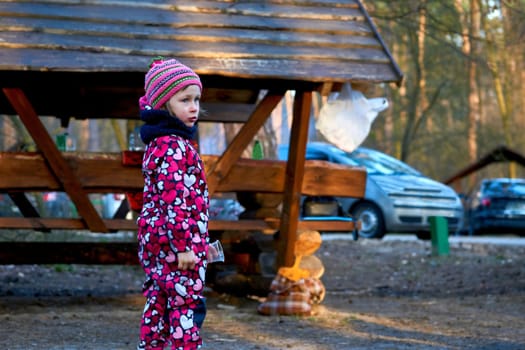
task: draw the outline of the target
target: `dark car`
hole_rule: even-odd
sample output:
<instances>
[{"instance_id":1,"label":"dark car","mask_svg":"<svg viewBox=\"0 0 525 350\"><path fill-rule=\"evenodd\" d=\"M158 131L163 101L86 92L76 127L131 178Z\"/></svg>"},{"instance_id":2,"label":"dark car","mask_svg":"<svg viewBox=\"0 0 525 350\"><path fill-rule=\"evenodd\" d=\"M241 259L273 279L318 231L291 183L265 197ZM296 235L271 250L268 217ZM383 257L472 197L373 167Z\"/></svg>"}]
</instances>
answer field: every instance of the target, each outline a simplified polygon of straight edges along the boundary
<instances>
[{"instance_id":1,"label":"dark car","mask_svg":"<svg viewBox=\"0 0 525 350\"><path fill-rule=\"evenodd\" d=\"M509 233L525 235L525 179L519 178L493 178L491 179L483 179L466 198L465 203L465 225L462 231L471 235L487 233Z\"/></svg>"},{"instance_id":2,"label":"dark car","mask_svg":"<svg viewBox=\"0 0 525 350\"><path fill-rule=\"evenodd\" d=\"M330 144L322 142L308 142L306 152L306 159L328 161L339 164L366 168L367 172L366 190L364 198L340 197L335 198L338 206L340 215L347 215L361 220L361 228L358 233L360 237L381 239L386 233L415 233L419 238L426 239L430 238L430 228L429 217L440 216L446 218L450 232L455 232L461 228L464 214L461 201L457 193L450 187L423 175L418 171L407 164L379 151L364 147L359 147L350 154ZM304 216L308 216L312 198L305 198L302 203ZM323 197L321 203L314 202L317 206L332 209L330 205L330 198ZM279 146L279 159L285 159L288 152L288 146Z\"/></svg>"}]
</instances>

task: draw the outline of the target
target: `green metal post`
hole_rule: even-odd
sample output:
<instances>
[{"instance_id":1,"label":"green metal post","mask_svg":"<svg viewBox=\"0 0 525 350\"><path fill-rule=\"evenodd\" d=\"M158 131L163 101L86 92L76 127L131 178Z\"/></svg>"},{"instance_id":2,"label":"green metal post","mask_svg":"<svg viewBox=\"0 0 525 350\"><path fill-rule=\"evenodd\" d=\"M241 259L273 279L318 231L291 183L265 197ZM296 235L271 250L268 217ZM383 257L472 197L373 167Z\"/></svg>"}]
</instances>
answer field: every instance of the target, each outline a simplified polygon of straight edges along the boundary
<instances>
[{"instance_id":1,"label":"green metal post","mask_svg":"<svg viewBox=\"0 0 525 350\"><path fill-rule=\"evenodd\" d=\"M431 229L432 255L449 255L448 229L448 224L447 220L443 217L439 216L434 216L429 218Z\"/></svg>"}]
</instances>

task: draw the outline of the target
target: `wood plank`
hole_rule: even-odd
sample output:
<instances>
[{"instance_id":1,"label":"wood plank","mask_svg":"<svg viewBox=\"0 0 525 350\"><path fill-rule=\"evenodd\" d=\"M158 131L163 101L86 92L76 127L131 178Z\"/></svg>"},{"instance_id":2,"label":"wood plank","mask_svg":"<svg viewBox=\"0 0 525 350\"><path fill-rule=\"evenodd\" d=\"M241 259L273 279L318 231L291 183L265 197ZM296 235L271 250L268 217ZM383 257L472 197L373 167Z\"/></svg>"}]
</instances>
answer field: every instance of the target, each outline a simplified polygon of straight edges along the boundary
<instances>
[{"instance_id":1,"label":"wood plank","mask_svg":"<svg viewBox=\"0 0 525 350\"><path fill-rule=\"evenodd\" d=\"M269 60L260 60L248 58L202 58L190 56L177 55L184 64L195 68L196 72L203 76L214 74L232 78L233 83L237 79L251 78L250 84L261 88L284 87L291 84L299 87L306 82L314 82L323 83L327 81L340 82L387 82L398 81L396 74L390 65L385 63L358 61L340 61L300 60L293 57L283 58L273 58ZM46 67L45 71L57 71L64 70L74 72L90 72L97 71L101 72L118 71L143 72L149 63L149 56L137 56L123 53L91 52L83 52L80 56L78 51L48 50L30 49L24 48L18 49L14 48L7 50L0 50L0 62L3 67L11 67L16 70L35 70L35 67ZM11 84L23 85L25 83L11 80ZM256 84L254 79L264 79ZM224 80L217 79L217 81L224 85ZM302 83L286 80L302 80ZM137 118L136 113L129 117ZM9 74L1 71L0 75Z\"/></svg>"},{"instance_id":2,"label":"wood plank","mask_svg":"<svg viewBox=\"0 0 525 350\"><path fill-rule=\"evenodd\" d=\"M28 218L18 217L14 218L0 217L0 227L11 229L42 229L55 230L59 229L74 230L86 230L87 228L83 221L79 219L53 218ZM259 230L268 229L271 227L260 219L259 221L246 221L239 222L233 221L230 223L219 221L215 224L210 224L210 230ZM106 226L112 231L135 231L137 227L135 220L119 219L104 219Z\"/></svg>"},{"instance_id":3,"label":"wood plank","mask_svg":"<svg viewBox=\"0 0 525 350\"><path fill-rule=\"evenodd\" d=\"M359 27L359 35L353 35L349 32L344 35L333 35L333 33L321 32L314 35L308 32L288 31L264 31L246 28L224 27L218 28L200 27L171 27L145 26L118 22L112 23L101 23L94 27L92 23L69 20L42 18L18 17L3 17L2 22L3 26L7 27L14 32L37 32L45 28L48 32L61 33L65 35L98 35L111 36L117 38L129 38L142 39L146 37L151 38L178 41L186 41L193 40L199 42L239 42L272 43L276 45L313 45L337 47L380 47L380 44L371 31L368 36L363 34Z\"/></svg>"},{"instance_id":4,"label":"wood plank","mask_svg":"<svg viewBox=\"0 0 525 350\"><path fill-rule=\"evenodd\" d=\"M350 7L356 7L358 3L357 0L265 0L264 3L269 5L270 4L274 5L277 4L286 4L290 5L299 4L303 6L315 6ZM196 0L190 1L184 0L180 2L184 4L188 3L192 4L195 8L200 8L201 4L209 2L211 0ZM142 2L144 4L148 4L148 6L163 5L165 4L165 0L147 0ZM73 3L85 3L97 2L100 0L73 0ZM43 0L46 2L59 2L62 0Z\"/></svg>"},{"instance_id":5,"label":"wood plank","mask_svg":"<svg viewBox=\"0 0 525 350\"><path fill-rule=\"evenodd\" d=\"M0 227L11 229L45 229L54 230L58 229L77 230L87 230L88 228L82 219L68 218L35 218L13 217L0 217ZM234 220L230 221L222 220L213 220L209 222L209 230L213 231L232 230L244 230L248 231L259 230L268 230L277 229L278 221L276 218L267 220ZM137 230L137 226L135 220L119 219L103 219L106 226L110 231L133 231ZM102 234L107 232L98 232Z\"/></svg>"},{"instance_id":6,"label":"wood plank","mask_svg":"<svg viewBox=\"0 0 525 350\"><path fill-rule=\"evenodd\" d=\"M4 93L19 116L27 130L43 154L53 174L60 182L66 192L74 203L79 213L92 231L106 232L107 230L100 216L89 199L87 194L83 189L80 183L72 170L64 159L42 123L30 104L22 90L14 88L3 88Z\"/></svg>"},{"instance_id":7,"label":"wood plank","mask_svg":"<svg viewBox=\"0 0 525 350\"><path fill-rule=\"evenodd\" d=\"M91 22L100 21L117 23L121 22L147 24L153 23L157 26L167 25L184 27L189 26L204 26L208 27L221 26L238 26L246 28L260 27L265 28L281 24L281 28L305 28L316 29L308 26L312 20L328 22L356 22L364 20L363 12L356 6L345 7L341 6L280 6L276 4L269 6L255 2L242 3L220 2L201 2L198 7L193 3L188 6L179 6L179 1L176 3L153 6L148 6L147 2L135 2L134 6L118 6L118 3L110 2L93 4L54 3L0 3L0 15L4 16L37 17L66 19ZM281 22L297 20L301 25L287 25ZM126 16L121 16L124 11Z\"/></svg>"},{"instance_id":8,"label":"wood plank","mask_svg":"<svg viewBox=\"0 0 525 350\"><path fill-rule=\"evenodd\" d=\"M122 166L122 160L120 154L86 153L65 152L63 155L66 162L75 174L84 190L88 192L99 190L104 193L108 189L114 189L118 192L126 190L135 190L143 187L143 180L139 169ZM63 187L47 166L42 154L34 152L0 152L0 173L2 177L0 184L0 189L4 190L23 191L62 191Z\"/></svg>"},{"instance_id":9,"label":"wood plank","mask_svg":"<svg viewBox=\"0 0 525 350\"><path fill-rule=\"evenodd\" d=\"M356 222L352 221L338 220L324 220L300 220L298 223L298 230L311 230L323 232L351 232L359 228L360 224Z\"/></svg>"},{"instance_id":10,"label":"wood plank","mask_svg":"<svg viewBox=\"0 0 525 350\"><path fill-rule=\"evenodd\" d=\"M110 40L104 36L96 36L80 34L75 35L33 32L24 33L16 32L3 32L0 47L14 45L20 48L38 48L48 50L61 50L114 53L118 54L151 55L159 54L168 57L177 51L177 57L188 57L235 59L271 59L291 57L303 60L339 60L347 62L356 61L363 61L381 63L389 63L388 57L384 53L383 49L379 44L375 47L362 47L358 46L346 47L336 47L314 43L307 45L301 43L283 44L268 42L220 41L215 38L205 41L201 38L201 46L197 52L194 39L190 37L178 40L150 38L125 38L115 37Z\"/></svg>"},{"instance_id":11,"label":"wood plank","mask_svg":"<svg viewBox=\"0 0 525 350\"><path fill-rule=\"evenodd\" d=\"M202 101L202 107L207 112L199 118L199 123L206 122L246 123L256 108L255 104L251 105L247 104L239 104L217 103L211 103Z\"/></svg>"},{"instance_id":12,"label":"wood plank","mask_svg":"<svg viewBox=\"0 0 525 350\"><path fill-rule=\"evenodd\" d=\"M16 229L53 230L88 230L85 223L80 219L49 218L0 217L0 227L7 229ZM218 220L210 220L209 225L209 231L268 231L273 233L279 229L281 222L279 218L269 218L265 219ZM352 231L356 228L356 224L352 221L340 220L320 220L299 220L297 224L297 230L312 230L325 231L348 232ZM136 220L118 219L104 219L105 224L111 232L122 231L137 231Z\"/></svg>"},{"instance_id":13,"label":"wood plank","mask_svg":"<svg viewBox=\"0 0 525 350\"><path fill-rule=\"evenodd\" d=\"M227 175L222 177L220 183L217 185L216 192L234 192L241 191L280 193L284 191L285 166L286 162L282 161L239 159L229 171ZM212 163L206 160L207 156L203 156L206 168Z\"/></svg>"},{"instance_id":14,"label":"wood plank","mask_svg":"<svg viewBox=\"0 0 525 350\"><path fill-rule=\"evenodd\" d=\"M352 168L356 171L349 173L348 166L334 164L329 162L312 160L305 161L305 168L302 187L300 192L304 195L317 196L322 191L323 195L332 196L336 196L363 197L366 189L366 170L363 168ZM329 165L330 170L326 169ZM322 183L322 189L319 187Z\"/></svg>"},{"instance_id":15,"label":"wood plank","mask_svg":"<svg viewBox=\"0 0 525 350\"><path fill-rule=\"evenodd\" d=\"M343 0L345 1L337 0L265 0L265 4L279 4L281 5L286 4L290 5L299 4L303 6L321 6L344 7L351 7L355 8L357 5L357 0ZM186 0L178 0L177 3L186 6L192 6L193 11L205 6L210 7L210 6L217 7L217 1L203 0L194 0L190 1ZM141 1L139 6L163 8L170 8L171 5L167 5L165 0L144 0L146 1ZM89 5L105 4L104 0L69 0L68 4L91 4ZM49 4L63 4L64 0L41 0L38 2Z\"/></svg>"},{"instance_id":16,"label":"wood plank","mask_svg":"<svg viewBox=\"0 0 525 350\"><path fill-rule=\"evenodd\" d=\"M143 180L140 170L140 164L134 166L123 166L122 161L122 155L118 153L88 153L64 152L63 156L84 190L89 193L122 193L128 191L141 191L143 187ZM43 157L40 153L20 152L0 152L0 191L23 191L27 192L36 191L62 191L63 187L46 166ZM366 181L366 169L334 164L323 161L307 160L305 166L302 193L306 195L326 195L356 197L360 197L364 195ZM231 192L244 191L278 193L284 192L285 186L285 172L286 162L270 160L255 160L241 158L236 161L227 176L223 177L215 192ZM207 173L218 161L219 157L214 155L202 155Z\"/></svg>"},{"instance_id":17,"label":"wood plank","mask_svg":"<svg viewBox=\"0 0 525 350\"><path fill-rule=\"evenodd\" d=\"M219 87L221 88L214 87L210 87L206 86L206 87L203 91L202 99L207 103L228 104L245 104L250 106L255 107L256 104L259 97L259 92L251 88L238 89Z\"/></svg>"}]
</instances>

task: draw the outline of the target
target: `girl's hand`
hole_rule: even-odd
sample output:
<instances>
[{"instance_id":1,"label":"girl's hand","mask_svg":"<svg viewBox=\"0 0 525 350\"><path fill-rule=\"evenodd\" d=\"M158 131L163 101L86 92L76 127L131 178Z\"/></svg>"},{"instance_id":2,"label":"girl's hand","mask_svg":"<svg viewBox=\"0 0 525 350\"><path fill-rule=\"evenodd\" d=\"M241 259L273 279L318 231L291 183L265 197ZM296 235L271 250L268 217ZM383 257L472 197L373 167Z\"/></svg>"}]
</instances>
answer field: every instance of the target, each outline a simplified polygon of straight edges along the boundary
<instances>
[{"instance_id":1,"label":"girl's hand","mask_svg":"<svg viewBox=\"0 0 525 350\"><path fill-rule=\"evenodd\" d=\"M187 270L192 269L195 267L196 261L196 257L193 251L191 250L192 251L185 252L181 252L177 254L178 260L178 268L182 270Z\"/></svg>"}]
</instances>

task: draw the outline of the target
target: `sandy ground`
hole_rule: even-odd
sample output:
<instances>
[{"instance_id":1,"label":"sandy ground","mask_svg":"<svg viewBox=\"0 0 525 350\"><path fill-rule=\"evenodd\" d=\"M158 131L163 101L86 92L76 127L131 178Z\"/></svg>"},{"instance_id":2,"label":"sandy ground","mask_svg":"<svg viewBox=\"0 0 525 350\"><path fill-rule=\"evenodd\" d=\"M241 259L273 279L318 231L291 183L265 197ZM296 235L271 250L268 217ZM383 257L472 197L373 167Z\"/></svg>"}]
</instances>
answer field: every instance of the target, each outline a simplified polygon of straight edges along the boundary
<instances>
[{"instance_id":1,"label":"sandy ground","mask_svg":"<svg viewBox=\"0 0 525 350\"><path fill-rule=\"evenodd\" d=\"M430 242L420 241L326 240L317 254L327 268L322 280L327 289L326 299L315 310L317 314L307 317L279 316L259 316L255 310L262 297L238 296L208 289L208 314L202 333L206 349L223 350L302 349L487 349L510 350L525 349L525 246L459 243L451 243L449 256L432 256ZM35 265L2 265L0 269L0 348L5 350L58 349L77 350L135 349L138 327L143 301L140 291L142 273L137 266Z\"/></svg>"}]
</instances>

